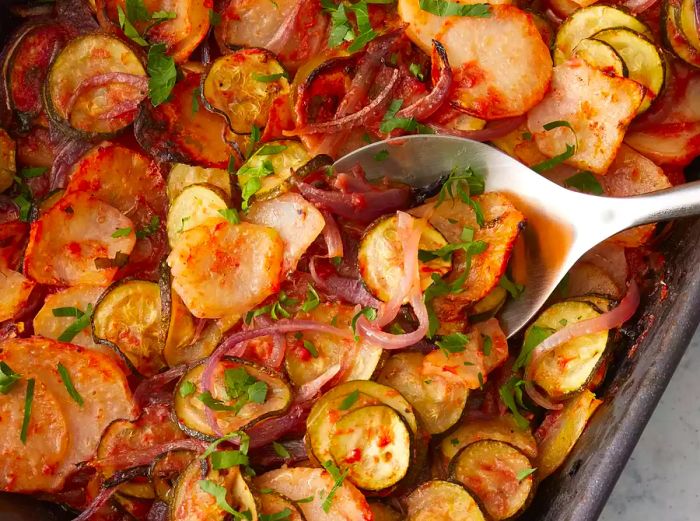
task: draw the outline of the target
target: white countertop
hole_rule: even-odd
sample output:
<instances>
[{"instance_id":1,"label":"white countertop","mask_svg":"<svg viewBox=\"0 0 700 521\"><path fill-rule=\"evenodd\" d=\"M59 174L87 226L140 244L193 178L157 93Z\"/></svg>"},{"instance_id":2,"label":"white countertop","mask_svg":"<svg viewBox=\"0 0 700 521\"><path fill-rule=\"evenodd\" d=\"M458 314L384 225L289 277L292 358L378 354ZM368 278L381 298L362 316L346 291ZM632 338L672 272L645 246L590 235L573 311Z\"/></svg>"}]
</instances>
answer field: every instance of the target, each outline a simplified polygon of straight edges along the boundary
<instances>
[{"instance_id":1,"label":"white countertop","mask_svg":"<svg viewBox=\"0 0 700 521\"><path fill-rule=\"evenodd\" d=\"M616 486L599 521L700 521L700 328L685 354Z\"/></svg>"}]
</instances>

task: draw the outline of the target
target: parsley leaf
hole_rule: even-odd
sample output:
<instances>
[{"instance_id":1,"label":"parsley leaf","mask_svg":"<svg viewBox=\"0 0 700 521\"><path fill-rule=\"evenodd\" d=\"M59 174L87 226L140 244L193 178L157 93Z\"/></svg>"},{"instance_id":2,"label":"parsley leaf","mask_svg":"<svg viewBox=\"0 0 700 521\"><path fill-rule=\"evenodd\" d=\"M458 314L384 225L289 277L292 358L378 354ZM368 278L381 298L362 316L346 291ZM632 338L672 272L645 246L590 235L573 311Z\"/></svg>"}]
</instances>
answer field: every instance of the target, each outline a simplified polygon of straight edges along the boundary
<instances>
[{"instance_id":1,"label":"parsley leaf","mask_svg":"<svg viewBox=\"0 0 700 521\"><path fill-rule=\"evenodd\" d=\"M377 33L373 29L370 23L367 2L366 0L360 0L360 1L350 6L351 10L354 12L359 33L360 33L353 41L348 48L348 51L353 52L359 51L368 43L372 40L377 37Z\"/></svg>"},{"instance_id":2,"label":"parsley leaf","mask_svg":"<svg viewBox=\"0 0 700 521\"><path fill-rule=\"evenodd\" d=\"M328 47L336 47L346 41L352 41L355 37L355 33L346 14L345 5L341 2L338 6L331 0L322 0L322 4L324 11L331 15L331 29L329 34Z\"/></svg>"},{"instance_id":3,"label":"parsley leaf","mask_svg":"<svg viewBox=\"0 0 700 521\"><path fill-rule=\"evenodd\" d=\"M150 47L148 54L148 61L147 68L149 76L149 96L154 107L159 105L168 99L175 84L177 74L174 61L172 57L167 55L165 44L157 44Z\"/></svg>"},{"instance_id":4,"label":"parsley leaf","mask_svg":"<svg viewBox=\"0 0 700 521\"><path fill-rule=\"evenodd\" d=\"M48 171L48 167L25 167L20 170L20 177L27 179L39 177Z\"/></svg>"},{"instance_id":5,"label":"parsley leaf","mask_svg":"<svg viewBox=\"0 0 700 521\"><path fill-rule=\"evenodd\" d=\"M532 351L543 341L554 333L556 330L549 328L544 328L533 324L526 332L522 348L513 366L514 371L524 367L528 364Z\"/></svg>"},{"instance_id":6,"label":"parsley leaf","mask_svg":"<svg viewBox=\"0 0 700 521\"><path fill-rule=\"evenodd\" d=\"M445 336L435 344L442 350L446 357L453 353L460 353L465 351L467 344L470 340L469 336L462 333L457 332Z\"/></svg>"},{"instance_id":7,"label":"parsley leaf","mask_svg":"<svg viewBox=\"0 0 700 521\"><path fill-rule=\"evenodd\" d=\"M313 358L318 358L319 354L317 349L313 343L307 340L303 340L303 345L304 347L309 353Z\"/></svg>"},{"instance_id":8,"label":"parsley leaf","mask_svg":"<svg viewBox=\"0 0 700 521\"><path fill-rule=\"evenodd\" d=\"M482 17L491 17L491 12L489 4L462 4L447 0L419 0L419 4L421 9L437 16L459 16Z\"/></svg>"},{"instance_id":9,"label":"parsley leaf","mask_svg":"<svg viewBox=\"0 0 700 521\"><path fill-rule=\"evenodd\" d=\"M508 278L507 274L503 274L499 280L499 286L506 290L512 298L518 298L523 293L525 288L522 284L515 283Z\"/></svg>"},{"instance_id":10,"label":"parsley leaf","mask_svg":"<svg viewBox=\"0 0 700 521\"><path fill-rule=\"evenodd\" d=\"M351 320L351 326L354 336L355 341L359 341L359 336L356 331L357 322L362 315L371 321L375 319L377 315L377 310L373 308L369 307L364 307L353 316Z\"/></svg>"},{"instance_id":11,"label":"parsley leaf","mask_svg":"<svg viewBox=\"0 0 700 521\"><path fill-rule=\"evenodd\" d=\"M551 158L535 165L530 168L536 172L541 173L551 169L565 161L570 158L575 154L576 148L574 145L567 144L565 152Z\"/></svg>"},{"instance_id":12,"label":"parsley leaf","mask_svg":"<svg viewBox=\"0 0 700 521\"><path fill-rule=\"evenodd\" d=\"M289 78L288 74L286 72L277 73L266 75L257 74L257 73L253 74L253 79L260 82L265 83L270 83L282 78Z\"/></svg>"},{"instance_id":13,"label":"parsley leaf","mask_svg":"<svg viewBox=\"0 0 700 521\"><path fill-rule=\"evenodd\" d=\"M24 222L28 222L32 208L32 204L31 199L24 194L21 194L13 198L13 202L18 206L19 210L19 219Z\"/></svg>"},{"instance_id":14,"label":"parsley leaf","mask_svg":"<svg viewBox=\"0 0 700 521\"><path fill-rule=\"evenodd\" d=\"M57 365L57 369L69 395L70 395L73 400L81 406L84 404L84 400L75 387L72 381L67 369L59 362Z\"/></svg>"},{"instance_id":15,"label":"parsley leaf","mask_svg":"<svg viewBox=\"0 0 700 521\"><path fill-rule=\"evenodd\" d=\"M180 396L184 398L194 393L196 389L196 387L194 383L188 380L189 381L186 381L180 386L179 391Z\"/></svg>"},{"instance_id":16,"label":"parsley leaf","mask_svg":"<svg viewBox=\"0 0 700 521\"><path fill-rule=\"evenodd\" d=\"M490 355L492 351L493 342L491 337L486 335L482 335L482 351L485 356L490 356Z\"/></svg>"},{"instance_id":17,"label":"parsley leaf","mask_svg":"<svg viewBox=\"0 0 700 521\"><path fill-rule=\"evenodd\" d=\"M572 130L573 131L574 130L571 124L567 121L561 120L556 120L558 121L554 121L544 124L543 126L544 130L548 131L553 129L562 127L566 127Z\"/></svg>"},{"instance_id":18,"label":"parsley leaf","mask_svg":"<svg viewBox=\"0 0 700 521\"><path fill-rule=\"evenodd\" d=\"M286 448L285 446L280 443L276 442L271 443L276 454L282 458L287 459L291 458L291 456L289 452Z\"/></svg>"},{"instance_id":19,"label":"parsley leaf","mask_svg":"<svg viewBox=\"0 0 700 521\"><path fill-rule=\"evenodd\" d=\"M158 229L160 225L160 219L156 214L151 218L150 222L141 229L136 231L136 236L139 240L150 236L155 233Z\"/></svg>"},{"instance_id":20,"label":"parsley leaf","mask_svg":"<svg viewBox=\"0 0 700 521\"><path fill-rule=\"evenodd\" d=\"M148 42L145 41L129 19L136 19L131 16L129 16L122 10L121 6L117 6L118 18L120 27L124 33L124 35L139 45L144 47L148 46ZM127 11L128 9L128 3L127 5Z\"/></svg>"},{"instance_id":21,"label":"parsley leaf","mask_svg":"<svg viewBox=\"0 0 700 521\"><path fill-rule=\"evenodd\" d=\"M262 178L274 174L274 168L270 159L265 159L259 164L253 165L249 164L245 164L237 171L237 177L246 176L247 178L243 181L242 192L242 207L244 210L248 208L250 199L259 191L262 186ZM259 150L256 154L258 156Z\"/></svg>"},{"instance_id":22,"label":"parsley leaf","mask_svg":"<svg viewBox=\"0 0 700 521\"><path fill-rule=\"evenodd\" d=\"M478 195L483 193L485 189L485 181L484 177L474 172L469 166L460 168L455 166L443 184L439 192L436 206L440 206L449 197L451 199L458 198L473 209L478 225L483 226L485 221L482 209L478 203L470 197L473 195Z\"/></svg>"},{"instance_id":23,"label":"parsley leaf","mask_svg":"<svg viewBox=\"0 0 700 521\"><path fill-rule=\"evenodd\" d=\"M524 469L520 471L516 474L516 480L517 478L519 482L523 480L534 473L537 469L538 468L531 468L527 469Z\"/></svg>"},{"instance_id":24,"label":"parsley leaf","mask_svg":"<svg viewBox=\"0 0 700 521\"><path fill-rule=\"evenodd\" d=\"M258 126L253 125L250 136L250 141L246 149L245 158L247 159L251 157L254 151L257 144L260 140L261 136L261 130ZM229 172L234 172L236 168L231 166L231 161L229 163ZM231 159L235 165L235 160L232 155Z\"/></svg>"},{"instance_id":25,"label":"parsley leaf","mask_svg":"<svg viewBox=\"0 0 700 521\"><path fill-rule=\"evenodd\" d=\"M240 219L237 211L233 208L222 209L218 210L218 213L224 217L229 223L234 224L240 224Z\"/></svg>"},{"instance_id":26,"label":"parsley leaf","mask_svg":"<svg viewBox=\"0 0 700 521\"><path fill-rule=\"evenodd\" d=\"M124 228L119 228L110 236L113 238L119 238L127 236L133 231L130 227L126 227Z\"/></svg>"},{"instance_id":27,"label":"parsley leaf","mask_svg":"<svg viewBox=\"0 0 700 521\"><path fill-rule=\"evenodd\" d=\"M243 514L233 509L226 500L227 493L227 489L209 480L199 480L198 484L201 490L209 494L214 497L219 508L234 516L237 519L249 519Z\"/></svg>"},{"instance_id":28,"label":"parsley leaf","mask_svg":"<svg viewBox=\"0 0 700 521\"><path fill-rule=\"evenodd\" d=\"M21 375L12 370L6 362L2 361L0 364L0 394L7 394L18 380L21 378Z\"/></svg>"},{"instance_id":29,"label":"parsley leaf","mask_svg":"<svg viewBox=\"0 0 700 521\"><path fill-rule=\"evenodd\" d=\"M86 311L84 313L76 308L72 308L80 315L57 315L56 313L59 309L59 313L71 308L57 308L52 311L55 316L76 316L76 320L70 325L59 335L57 339L62 342L71 342L77 334L90 325L90 321L94 310L92 304L88 304Z\"/></svg>"},{"instance_id":30,"label":"parsley leaf","mask_svg":"<svg viewBox=\"0 0 700 521\"><path fill-rule=\"evenodd\" d=\"M239 465L248 465L249 461L248 455L244 454L239 450L226 450L224 451L216 451L210 454L209 456L213 469L218 470L230 468Z\"/></svg>"},{"instance_id":31,"label":"parsley leaf","mask_svg":"<svg viewBox=\"0 0 700 521\"><path fill-rule=\"evenodd\" d=\"M334 484L322 504L322 507L325 513L329 512L333 498L337 490L342 484L350 469L347 469L341 474L339 470L332 461L328 460L321 464L325 470L329 472L334 480Z\"/></svg>"},{"instance_id":32,"label":"parsley leaf","mask_svg":"<svg viewBox=\"0 0 700 521\"><path fill-rule=\"evenodd\" d=\"M431 134L434 132L431 128L419 123L413 118L409 118L397 117L396 115L399 111L403 103L403 99L396 99L391 102L381 122L380 129L381 133L389 133L396 129L400 129L409 132L413 132L417 131L424 134Z\"/></svg>"},{"instance_id":33,"label":"parsley leaf","mask_svg":"<svg viewBox=\"0 0 700 521\"><path fill-rule=\"evenodd\" d=\"M247 434L241 431L235 431L220 438L211 443L200 457L200 459L205 459L213 453L222 442L228 441L234 438L239 438L239 449L242 454L248 454L250 438Z\"/></svg>"},{"instance_id":34,"label":"parsley leaf","mask_svg":"<svg viewBox=\"0 0 700 521\"><path fill-rule=\"evenodd\" d=\"M300 309L304 312L308 312L314 309L320 305L320 298L317 292L313 286L309 282L307 289L306 297Z\"/></svg>"},{"instance_id":35,"label":"parsley leaf","mask_svg":"<svg viewBox=\"0 0 700 521\"><path fill-rule=\"evenodd\" d=\"M421 65L417 63L411 63L409 66L409 72L422 82L424 80L424 76Z\"/></svg>"},{"instance_id":36,"label":"parsley leaf","mask_svg":"<svg viewBox=\"0 0 700 521\"><path fill-rule=\"evenodd\" d=\"M137 21L149 21L150 16L146 7L143 0L126 0L126 12L130 20Z\"/></svg>"},{"instance_id":37,"label":"parsley leaf","mask_svg":"<svg viewBox=\"0 0 700 521\"><path fill-rule=\"evenodd\" d=\"M602 187L591 171L582 171L571 176L564 181L565 186L574 188L582 192L597 195L602 195L604 192Z\"/></svg>"},{"instance_id":38,"label":"parsley leaf","mask_svg":"<svg viewBox=\"0 0 700 521\"><path fill-rule=\"evenodd\" d=\"M259 519L262 521L289 521L291 518L292 510L287 507L282 510L278 512L270 514L260 514Z\"/></svg>"},{"instance_id":39,"label":"parsley leaf","mask_svg":"<svg viewBox=\"0 0 700 521\"><path fill-rule=\"evenodd\" d=\"M338 408L344 411L348 410L356 403L359 398L359 390L356 389L347 395L342 401Z\"/></svg>"},{"instance_id":40,"label":"parsley leaf","mask_svg":"<svg viewBox=\"0 0 700 521\"><path fill-rule=\"evenodd\" d=\"M192 97L191 108L192 114L196 114L199 110L199 100L201 93L201 89L202 88L198 87L193 90Z\"/></svg>"},{"instance_id":41,"label":"parsley leaf","mask_svg":"<svg viewBox=\"0 0 700 521\"><path fill-rule=\"evenodd\" d=\"M518 405L524 408L523 401L522 387L524 386L525 382L516 376L512 376L505 384L499 388L499 394L503 402L511 412L518 427L524 429L529 426L529 422L521 413L518 407Z\"/></svg>"},{"instance_id":42,"label":"parsley leaf","mask_svg":"<svg viewBox=\"0 0 700 521\"><path fill-rule=\"evenodd\" d=\"M23 419L22 425L21 427L20 438L23 444L26 444L27 437L34 395L35 380L36 379L32 378L28 380L25 396Z\"/></svg>"}]
</instances>

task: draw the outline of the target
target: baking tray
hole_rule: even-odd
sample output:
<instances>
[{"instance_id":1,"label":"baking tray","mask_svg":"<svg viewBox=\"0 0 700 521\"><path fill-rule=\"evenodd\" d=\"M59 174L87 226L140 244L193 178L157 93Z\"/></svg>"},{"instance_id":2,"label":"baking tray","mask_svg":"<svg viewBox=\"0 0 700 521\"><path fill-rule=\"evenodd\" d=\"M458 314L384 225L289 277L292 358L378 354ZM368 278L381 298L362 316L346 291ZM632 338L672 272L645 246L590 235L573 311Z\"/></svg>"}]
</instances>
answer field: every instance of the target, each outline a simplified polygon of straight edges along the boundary
<instances>
[{"instance_id":1,"label":"baking tray","mask_svg":"<svg viewBox=\"0 0 700 521\"><path fill-rule=\"evenodd\" d=\"M700 219L685 219L674 222L657 248L664 256L665 261L661 277L662 281L643 301L634 323L624 329L621 342L616 348L616 362L611 366L602 389L597 394L603 401L570 455L560 469L540 485L533 502L521 520L526 521L593 521L597 520L615 484L685 351L700 320L700 234ZM27 496L0 493L0 521L67 521L75 517L57 505L42 502ZM14 23L8 11L9 0L0 0L0 46L8 36ZM700 161L696 160L686 171L689 180L700 179Z\"/></svg>"}]
</instances>

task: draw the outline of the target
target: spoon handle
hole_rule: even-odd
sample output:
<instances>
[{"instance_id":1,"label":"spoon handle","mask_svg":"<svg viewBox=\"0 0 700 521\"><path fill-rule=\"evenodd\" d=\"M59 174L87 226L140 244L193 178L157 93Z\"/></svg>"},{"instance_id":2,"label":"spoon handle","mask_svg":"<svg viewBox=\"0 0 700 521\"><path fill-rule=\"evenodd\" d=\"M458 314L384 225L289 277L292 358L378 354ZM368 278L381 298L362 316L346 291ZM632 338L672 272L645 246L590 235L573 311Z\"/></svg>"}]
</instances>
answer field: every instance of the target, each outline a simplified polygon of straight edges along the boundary
<instances>
[{"instance_id":1,"label":"spoon handle","mask_svg":"<svg viewBox=\"0 0 700 521\"><path fill-rule=\"evenodd\" d=\"M647 194L621 198L597 197L591 197L590 208L586 208L586 219L599 220L597 236L604 232L607 237L631 227L661 221L685 217L700 215L700 180Z\"/></svg>"}]
</instances>

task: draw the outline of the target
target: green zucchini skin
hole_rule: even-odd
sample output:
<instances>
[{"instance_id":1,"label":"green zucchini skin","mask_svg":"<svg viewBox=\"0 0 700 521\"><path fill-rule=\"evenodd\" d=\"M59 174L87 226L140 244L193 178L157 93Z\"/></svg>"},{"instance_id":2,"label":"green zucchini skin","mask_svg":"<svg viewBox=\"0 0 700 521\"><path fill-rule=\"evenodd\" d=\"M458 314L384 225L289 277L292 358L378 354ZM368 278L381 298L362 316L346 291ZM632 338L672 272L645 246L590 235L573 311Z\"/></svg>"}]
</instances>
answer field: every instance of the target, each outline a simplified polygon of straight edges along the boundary
<instances>
[{"instance_id":1,"label":"green zucchini skin","mask_svg":"<svg viewBox=\"0 0 700 521\"><path fill-rule=\"evenodd\" d=\"M676 0L664 0L662 11L662 36L666 46L670 50L679 58L689 65L700 69L700 50L694 48L682 32L679 22L681 13L680 10L680 3Z\"/></svg>"},{"instance_id":2,"label":"green zucchini skin","mask_svg":"<svg viewBox=\"0 0 700 521\"><path fill-rule=\"evenodd\" d=\"M425 482L409 494L405 499L408 512L407 521L419 521L451 519L449 521L486 521L486 517L474 497L460 484L454 482L434 479Z\"/></svg>"}]
</instances>

